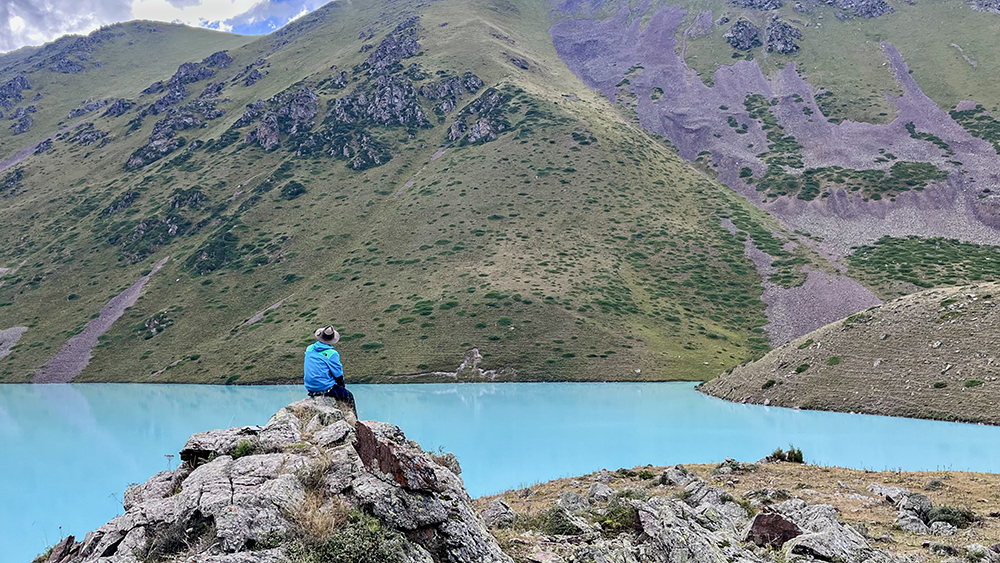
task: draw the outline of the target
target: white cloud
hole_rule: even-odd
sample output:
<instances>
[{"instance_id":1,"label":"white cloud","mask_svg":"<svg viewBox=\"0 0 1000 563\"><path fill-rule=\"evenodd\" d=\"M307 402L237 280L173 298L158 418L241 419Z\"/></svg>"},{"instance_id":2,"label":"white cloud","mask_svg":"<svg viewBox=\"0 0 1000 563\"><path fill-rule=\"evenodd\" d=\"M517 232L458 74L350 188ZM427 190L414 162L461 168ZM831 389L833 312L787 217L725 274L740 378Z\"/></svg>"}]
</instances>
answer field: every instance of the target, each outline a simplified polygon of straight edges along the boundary
<instances>
[{"instance_id":1,"label":"white cloud","mask_svg":"<svg viewBox=\"0 0 1000 563\"><path fill-rule=\"evenodd\" d=\"M234 31L252 34L268 32L301 17L324 4L327 0L0 0L0 53L28 45L38 45L55 39L66 34L85 34L103 25L134 19L139 19L178 23L230 32Z\"/></svg>"},{"instance_id":2,"label":"white cloud","mask_svg":"<svg viewBox=\"0 0 1000 563\"><path fill-rule=\"evenodd\" d=\"M69 33L86 33L106 24L131 19L131 0L47 0L43 2L38 0L0 0L0 52L16 49L25 45L37 45Z\"/></svg>"},{"instance_id":3,"label":"white cloud","mask_svg":"<svg viewBox=\"0 0 1000 563\"><path fill-rule=\"evenodd\" d=\"M258 0L134 0L132 7L133 17L137 19L146 19L160 21L180 21L189 25L206 27L205 22L223 22L246 12L261 1Z\"/></svg>"}]
</instances>

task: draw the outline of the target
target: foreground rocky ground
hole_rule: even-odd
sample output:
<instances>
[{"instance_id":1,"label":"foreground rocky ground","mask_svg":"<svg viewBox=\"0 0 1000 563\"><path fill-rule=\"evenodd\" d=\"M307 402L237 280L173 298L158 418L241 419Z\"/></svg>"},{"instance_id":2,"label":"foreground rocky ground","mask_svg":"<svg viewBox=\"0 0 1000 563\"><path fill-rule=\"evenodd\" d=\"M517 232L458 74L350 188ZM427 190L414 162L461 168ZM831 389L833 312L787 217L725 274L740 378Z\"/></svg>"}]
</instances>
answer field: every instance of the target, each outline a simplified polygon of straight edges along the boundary
<instances>
[{"instance_id":1,"label":"foreground rocky ground","mask_svg":"<svg viewBox=\"0 0 1000 563\"><path fill-rule=\"evenodd\" d=\"M749 464L728 460L721 465L607 470L574 479L564 479L473 501L464 489L457 460L450 454L436 455L424 452L395 426L373 421L357 422L353 410L328 398L301 400L282 409L264 425L211 431L193 435L180 453L183 462L177 470L162 472L125 492L124 513L79 541L70 536L36 561L50 563L184 562L189 563L328 563L407 562L492 563L771 562L808 561L893 563L947 560L951 562L1000 563L1000 476L983 474L865 472L774 461Z\"/></svg>"},{"instance_id":2,"label":"foreground rocky ground","mask_svg":"<svg viewBox=\"0 0 1000 563\"><path fill-rule=\"evenodd\" d=\"M768 353L759 360L736 368L700 386L703 392L732 401L788 407L993 424L1000 424L1000 308L1000 283L982 283L975 285L931 290L909 295L860 312L812 332Z\"/></svg>"}]
</instances>

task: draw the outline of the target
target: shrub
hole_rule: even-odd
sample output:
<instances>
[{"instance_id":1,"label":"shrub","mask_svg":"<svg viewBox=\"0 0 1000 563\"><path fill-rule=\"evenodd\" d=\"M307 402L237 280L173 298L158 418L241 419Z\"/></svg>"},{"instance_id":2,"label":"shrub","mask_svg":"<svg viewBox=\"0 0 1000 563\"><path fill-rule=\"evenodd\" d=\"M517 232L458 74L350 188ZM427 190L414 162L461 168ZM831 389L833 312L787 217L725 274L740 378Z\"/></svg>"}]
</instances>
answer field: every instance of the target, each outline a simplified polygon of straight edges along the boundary
<instances>
[{"instance_id":1,"label":"shrub","mask_svg":"<svg viewBox=\"0 0 1000 563\"><path fill-rule=\"evenodd\" d=\"M810 365L805 363L804 363L796 367L795 372L799 374L803 373L804 372L809 369Z\"/></svg>"},{"instance_id":2,"label":"shrub","mask_svg":"<svg viewBox=\"0 0 1000 563\"><path fill-rule=\"evenodd\" d=\"M404 560L406 541L402 535L384 528L376 518L355 510L348 517L347 521L332 534L320 540L307 540L299 543L290 550L291 560L297 563L380 563Z\"/></svg>"},{"instance_id":3,"label":"shrub","mask_svg":"<svg viewBox=\"0 0 1000 563\"><path fill-rule=\"evenodd\" d=\"M959 528L966 528L976 520L975 514L971 510L963 508L958 508L945 505L933 508L927 513L927 521L929 525L935 522L945 522Z\"/></svg>"},{"instance_id":4,"label":"shrub","mask_svg":"<svg viewBox=\"0 0 1000 563\"><path fill-rule=\"evenodd\" d=\"M790 444L789 450L786 451L781 448L777 448L766 458L773 461L782 461L792 463L804 463L804 458L801 449L796 448Z\"/></svg>"},{"instance_id":5,"label":"shrub","mask_svg":"<svg viewBox=\"0 0 1000 563\"><path fill-rule=\"evenodd\" d=\"M939 389L947 387L947 383L946 382L938 381L933 384L934 389Z\"/></svg>"},{"instance_id":6,"label":"shrub","mask_svg":"<svg viewBox=\"0 0 1000 563\"><path fill-rule=\"evenodd\" d=\"M293 180L282 187L280 194L282 199L287 200L292 200L308 192L306 188L303 184Z\"/></svg>"},{"instance_id":7,"label":"shrub","mask_svg":"<svg viewBox=\"0 0 1000 563\"><path fill-rule=\"evenodd\" d=\"M605 536L611 536L636 529L637 527L637 512L629 503L621 502L617 499L613 499L609 504L608 509L602 514L591 513L591 521L600 524L602 532Z\"/></svg>"},{"instance_id":8,"label":"shrub","mask_svg":"<svg viewBox=\"0 0 1000 563\"><path fill-rule=\"evenodd\" d=\"M977 387L983 385L983 381L982 380L974 379L967 379L964 383L964 387L968 388Z\"/></svg>"},{"instance_id":9,"label":"shrub","mask_svg":"<svg viewBox=\"0 0 1000 563\"><path fill-rule=\"evenodd\" d=\"M643 480L647 480L652 479L655 475L651 472L647 470L643 470L638 473L638 477Z\"/></svg>"},{"instance_id":10,"label":"shrub","mask_svg":"<svg viewBox=\"0 0 1000 563\"><path fill-rule=\"evenodd\" d=\"M830 366L834 366L840 364L841 362L841 357L837 356L832 356L827 360L826 364Z\"/></svg>"},{"instance_id":11,"label":"shrub","mask_svg":"<svg viewBox=\"0 0 1000 563\"><path fill-rule=\"evenodd\" d=\"M767 381L762 385L762 390L764 390L768 389L776 384L776 380L771 379Z\"/></svg>"},{"instance_id":12,"label":"shrub","mask_svg":"<svg viewBox=\"0 0 1000 563\"><path fill-rule=\"evenodd\" d=\"M253 455L256 451L256 446L251 442L247 440L241 440L238 444L237 448L232 452L231 457L235 459L249 455Z\"/></svg>"}]
</instances>

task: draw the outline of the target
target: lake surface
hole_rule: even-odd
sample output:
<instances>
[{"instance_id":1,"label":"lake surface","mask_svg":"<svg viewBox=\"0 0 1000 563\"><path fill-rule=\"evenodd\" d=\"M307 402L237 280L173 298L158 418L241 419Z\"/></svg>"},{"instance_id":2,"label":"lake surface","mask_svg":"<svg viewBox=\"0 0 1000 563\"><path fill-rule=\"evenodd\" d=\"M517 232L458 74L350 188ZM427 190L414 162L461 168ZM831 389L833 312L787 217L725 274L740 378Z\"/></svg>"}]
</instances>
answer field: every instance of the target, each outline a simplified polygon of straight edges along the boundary
<instances>
[{"instance_id":1,"label":"lake surface","mask_svg":"<svg viewBox=\"0 0 1000 563\"><path fill-rule=\"evenodd\" d=\"M736 404L701 395L691 383L543 383L517 384L352 385L362 418L394 422L428 451L440 447L457 454L470 495L480 496L555 478L636 465L717 462L729 457L752 462L789 443L803 449L807 462L871 469L1000 471L1000 428L897 418L804 411ZM122 494L129 483L138 483L180 461L164 457L178 452L190 434L215 428L264 423L279 408L305 396L300 386L233 386L75 384L67 385L0 385L0 563L25 563L66 534L81 536L120 513Z\"/></svg>"}]
</instances>

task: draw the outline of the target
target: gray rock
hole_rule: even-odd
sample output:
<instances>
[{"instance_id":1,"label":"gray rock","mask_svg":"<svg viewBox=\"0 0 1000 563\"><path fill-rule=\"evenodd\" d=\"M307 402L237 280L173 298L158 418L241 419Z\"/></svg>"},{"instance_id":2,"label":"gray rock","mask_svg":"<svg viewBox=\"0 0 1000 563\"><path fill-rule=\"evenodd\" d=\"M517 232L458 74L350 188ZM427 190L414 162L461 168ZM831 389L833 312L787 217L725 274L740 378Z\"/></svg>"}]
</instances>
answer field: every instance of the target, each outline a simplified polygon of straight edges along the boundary
<instances>
[{"instance_id":1,"label":"gray rock","mask_svg":"<svg viewBox=\"0 0 1000 563\"><path fill-rule=\"evenodd\" d=\"M274 563L286 561L285 547L301 527L303 515L336 507L356 507L374 515L389 532L404 538L403 563L431 563L439 559L453 563L511 563L476 512L459 476L407 439L396 426L377 422L357 423L367 433L373 455L368 462L348 440L354 433L353 414L331 400L306 400L281 409L263 428L249 427L207 432L192 436L185 446L186 459L177 470L159 473L143 484L128 489L124 513L86 536L81 543L72 538L61 543L48 563L138 563L137 554L145 554L154 545L188 545L191 549L171 554L171 561L218 563ZM261 447L235 459L230 454L246 436L259 440ZM496 524L510 525L511 515L494 507ZM570 520L594 533L585 520ZM302 433L303 420L314 431ZM389 461L388 472L378 464Z\"/></svg>"},{"instance_id":2,"label":"gray rock","mask_svg":"<svg viewBox=\"0 0 1000 563\"><path fill-rule=\"evenodd\" d=\"M651 556L648 561L680 562L691 561L701 563L747 563L759 560L750 553L739 546L737 541L727 541L724 535L707 529L695 522L691 511L683 502L655 497L646 502L634 502L642 532L647 536L651 548L647 553Z\"/></svg>"},{"instance_id":3,"label":"gray rock","mask_svg":"<svg viewBox=\"0 0 1000 563\"><path fill-rule=\"evenodd\" d=\"M887 502L895 505L906 496L912 494L908 489L891 486L886 486L879 483L873 483L868 487L868 491L882 498Z\"/></svg>"},{"instance_id":4,"label":"gray rock","mask_svg":"<svg viewBox=\"0 0 1000 563\"><path fill-rule=\"evenodd\" d=\"M954 556L958 554L958 550L954 547L950 545L933 542L928 545L928 549L931 554L942 556Z\"/></svg>"},{"instance_id":5,"label":"gray rock","mask_svg":"<svg viewBox=\"0 0 1000 563\"><path fill-rule=\"evenodd\" d=\"M969 562L983 563L1000 563L1000 554L995 551L980 544L971 544L964 547L966 558Z\"/></svg>"},{"instance_id":6,"label":"gray rock","mask_svg":"<svg viewBox=\"0 0 1000 563\"><path fill-rule=\"evenodd\" d=\"M182 461L188 462L196 465L211 458L231 454L238 448L241 442L246 442L255 448L258 444L258 437L261 427L257 426L244 426L221 430L213 430L192 435L187 441L179 454Z\"/></svg>"},{"instance_id":7,"label":"gray rock","mask_svg":"<svg viewBox=\"0 0 1000 563\"><path fill-rule=\"evenodd\" d=\"M312 439L320 447L326 448L345 441L352 441L354 434L354 429L347 421L340 420L329 426L324 427L314 432ZM312 425L312 421L307 427L307 431Z\"/></svg>"},{"instance_id":8,"label":"gray rock","mask_svg":"<svg viewBox=\"0 0 1000 563\"><path fill-rule=\"evenodd\" d=\"M759 513L754 518L744 535L744 541L751 541L759 547L768 547L780 549L786 542L802 534L802 530L793 522L778 513Z\"/></svg>"},{"instance_id":9,"label":"gray rock","mask_svg":"<svg viewBox=\"0 0 1000 563\"><path fill-rule=\"evenodd\" d=\"M900 510L914 514L920 518L925 519L928 513L933 507L931 501L926 495L919 493L912 493L904 496L898 503L896 507Z\"/></svg>"},{"instance_id":10,"label":"gray rock","mask_svg":"<svg viewBox=\"0 0 1000 563\"><path fill-rule=\"evenodd\" d=\"M766 32L767 50L784 54L791 54L796 52L800 49L794 40L803 38L800 30L781 20L775 19L767 26Z\"/></svg>"},{"instance_id":11,"label":"gray rock","mask_svg":"<svg viewBox=\"0 0 1000 563\"><path fill-rule=\"evenodd\" d=\"M681 465L677 465L668 468L660 475L660 483L664 485L685 486L694 481L697 477L691 474Z\"/></svg>"},{"instance_id":12,"label":"gray rock","mask_svg":"<svg viewBox=\"0 0 1000 563\"><path fill-rule=\"evenodd\" d=\"M954 535L958 532L958 528L946 522L938 521L930 524L929 529L931 535L940 536L950 536Z\"/></svg>"},{"instance_id":13,"label":"gray rock","mask_svg":"<svg viewBox=\"0 0 1000 563\"><path fill-rule=\"evenodd\" d=\"M587 497L590 502L604 502L609 500L613 496L614 492L609 486L601 482L593 483L588 491Z\"/></svg>"},{"instance_id":14,"label":"gray rock","mask_svg":"<svg viewBox=\"0 0 1000 563\"><path fill-rule=\"evenodd\" d=\"M610 471L606 469L603 469L596 473L594 477L594 481L604 483L610 483L616 479L615 475Z\"/></svg>"},{"instance_id":15,"label":"gray rock","mask_svg":"<svg viewBox=\"0 0 1000 563\"><path fill-rule=\"evenodd\" d=\"M487 526L493 528L510 528L514 524L517 515L504 499L500 498L493 501L481 514L484 521Z\"/></svg>"},{"instance_id":16,"label":"gray rock","mask_svg":"<svg viewBox=\"0 0 1000 563\"><path fill-rule=\"evenodd\" d=\"M746 20L742 19L732 25L723 36L733 49L745 51L761 46L760 28Z\"/></svg>"},{"instance_id":17,"label":"gray rock","mask_svg":"<svg viewBox=\"0 0 1000 563\"><path fill-rule=\"evenodd\" d=\"M561 494L556 504L567 511L574 512L590 509L590 502L584 497L572 491L567 491Z\"/></svg>"},{"instance_id":18,"label":"gray rock","mask_svg":"<svg viewBox=\"0 0 1000 563\"><path fill-rule=\"evenodd\" d=\"M901 511L898 514L895 524L903 531L919 535L930 535L930 529L920 517L910 512Z\"/></svg>"},{"instance_id":19,"label":"gray rock","mask_svg":"<svg viewBox=\"0 0 1000 563\"><path fill-rule=\"evenodd\" d=\"M181 479L186 475L180 472L164 471L155 475L144 484L132 486L124 492L123 508L127 511L144 502L167 498L179 491Z\"/></svg>"},{"instance_id":20,"label":"gray rock","mask_svg":"<svg viewBox=\"0 0 1000 563\"><path fill-rule=\"evenodd\" d=\"M275 548L273 549L212 555L194 555L184 560L184 563L284 563L288 560L284 548Z\"/></svg>"}]
</instances>

